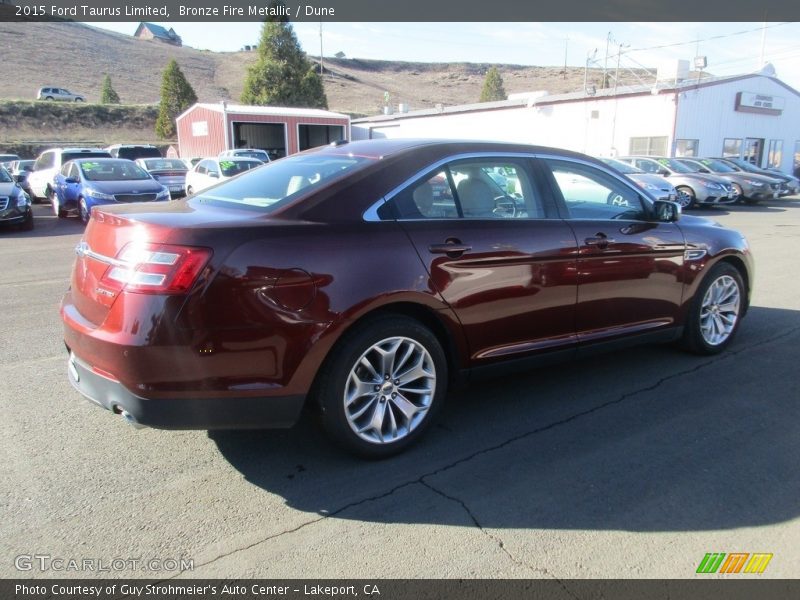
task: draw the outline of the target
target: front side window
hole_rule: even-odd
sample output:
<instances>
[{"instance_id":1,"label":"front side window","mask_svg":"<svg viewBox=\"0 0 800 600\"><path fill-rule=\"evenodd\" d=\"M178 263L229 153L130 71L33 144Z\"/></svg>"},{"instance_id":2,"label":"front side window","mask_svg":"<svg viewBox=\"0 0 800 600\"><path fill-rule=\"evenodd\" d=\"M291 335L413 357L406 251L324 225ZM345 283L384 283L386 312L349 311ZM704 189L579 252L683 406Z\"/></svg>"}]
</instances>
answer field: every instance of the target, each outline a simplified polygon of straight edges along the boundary
<instances>
[{"instance_id":1,"label":"front side window","mask_svg":"<svg viewBox=\"0 0 800 600\"><path fill-rule=\"evenodd\" d=\"M60 174L64 177L69 177L69 173L72 166L72 162L68 162L63 165L60 171Z\"/></svg>"},{"instance_id":2,"label":"front side window","mask_svg":"<svg viewBox=\"0 0 800 600\"><path fill-rule=\"evenodd\" d=\"M622 219L631 220L644 219L646 214L641 198L637 192L609 174L589 165L547 158L546 163L551 171L557 187L561 193L570 219Z\"/></svg>"}]
</instances>

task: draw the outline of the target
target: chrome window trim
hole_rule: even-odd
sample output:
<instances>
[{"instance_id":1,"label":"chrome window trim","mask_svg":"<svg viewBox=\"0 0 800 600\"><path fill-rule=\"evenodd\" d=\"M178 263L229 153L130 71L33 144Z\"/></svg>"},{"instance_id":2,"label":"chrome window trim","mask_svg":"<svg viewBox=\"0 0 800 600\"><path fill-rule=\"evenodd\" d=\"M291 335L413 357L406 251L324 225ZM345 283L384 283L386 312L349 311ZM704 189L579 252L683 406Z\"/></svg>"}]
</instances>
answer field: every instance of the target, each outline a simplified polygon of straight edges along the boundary
<instances>
[{"instance_id":1,"label":"chrome window trim","mask_svg":"<svg viewBox=\"0 0 800 600\"><path fill-rule=\"evenodd\" d=\"M390 191L367 208L362 215L363 220L369 222L382 222L378 215L378 210L386 203L392 200L395 196L426 174L448 163L465 159L484 158L546 159L550 159L571 162L595 168L610 176L618 181L638 196L645 199L649 204L648 208L652 208L653 199L648 196L646 190L640 189L630 182L611 170L603 163L599 164L571 156L566 156L544 152L545 153L503 152L493 151L489 152L470 152L450 155L435 162L420 170ZM394 221L413 222L450 221L454 220L463 221L461 217L456 218L418 219L394 219Z\"/></svg>"}]
</instances>

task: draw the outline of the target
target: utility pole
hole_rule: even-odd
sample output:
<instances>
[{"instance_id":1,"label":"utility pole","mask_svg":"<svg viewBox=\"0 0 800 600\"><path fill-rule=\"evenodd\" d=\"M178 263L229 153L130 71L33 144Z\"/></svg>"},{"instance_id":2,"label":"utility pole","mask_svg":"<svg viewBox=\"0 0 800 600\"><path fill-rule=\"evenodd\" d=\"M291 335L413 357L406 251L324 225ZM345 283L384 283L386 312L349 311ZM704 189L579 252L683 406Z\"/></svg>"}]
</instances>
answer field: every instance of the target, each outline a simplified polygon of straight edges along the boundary
<instances>
[{"instance_id":1,"label":"utility pole","mask_svg":"<svg viewBox=\"0 0 800 600\"><path fill-rule=\"evenodd\" d=\"M611 32L608 32L607 37L607 41L605 55L603 70L602 89L606 89L607 62L608 62L609 45L612 37Z\"/></svg>"},{"instance_id":2,"label":"utility pole","mask_svg":"<svg viewBox=\"0 0 800 600\"><path fill-rule=\"evenodd\" d=\"M619 43L618 46L617 62L613 92L614 102L614 109L612 121L611 138L611 144L612 156L617 156L617 150L615 144L615 133L617 113L618 98L617 97L617 89L619 77L619 72L621 56L624 47L628 47L628 44Z\"/></svg>"},{"instance_id":3,"label":"utility pole","mask_svg":"<svg viewBox=\"0 0 800 600\"><path fill-rule=\"evenodd\" d=\"M569 37L567 35L565 42L565 50L564 67L564 71L563 78L566 79L567 77L568 48Z\"/></svg>"}]
</instances>

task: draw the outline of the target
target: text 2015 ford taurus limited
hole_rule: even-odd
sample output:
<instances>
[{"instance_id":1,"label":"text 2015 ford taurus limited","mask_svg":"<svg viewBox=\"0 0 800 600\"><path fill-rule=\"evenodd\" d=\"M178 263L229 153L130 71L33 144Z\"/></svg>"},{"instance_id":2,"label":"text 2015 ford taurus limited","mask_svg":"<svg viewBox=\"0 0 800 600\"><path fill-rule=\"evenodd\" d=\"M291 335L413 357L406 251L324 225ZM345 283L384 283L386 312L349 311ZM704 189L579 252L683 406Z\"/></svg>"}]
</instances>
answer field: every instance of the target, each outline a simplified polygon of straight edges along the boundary
<instances>
[{"instance_id":1,"label":"text 2015 ford taurus limited","mask_svg":"<svg viewBox=\"0 0 800 600\"><path fill-rule=\"evenodd\" d=\"M702 218L681 216L677 204L655 199L600 161L576 153L540 147L496 143L407 140L374 140L335 144L276 161L177 202L97 207L78 246L72 281L61 307L72 383L84 396L138 424L165 429L287 427L296 421L305 403L318 407L327 432L347 448L363 455L385 456L402 450L424 433L442 405L448 384L502 367L525 365L632 342L679 341L692 352L711 355L728 347L747 309L753 275L751 254L743 235ZM515 184L501 188L490 175L499 172Z\"/></svg>"}]
</instances>

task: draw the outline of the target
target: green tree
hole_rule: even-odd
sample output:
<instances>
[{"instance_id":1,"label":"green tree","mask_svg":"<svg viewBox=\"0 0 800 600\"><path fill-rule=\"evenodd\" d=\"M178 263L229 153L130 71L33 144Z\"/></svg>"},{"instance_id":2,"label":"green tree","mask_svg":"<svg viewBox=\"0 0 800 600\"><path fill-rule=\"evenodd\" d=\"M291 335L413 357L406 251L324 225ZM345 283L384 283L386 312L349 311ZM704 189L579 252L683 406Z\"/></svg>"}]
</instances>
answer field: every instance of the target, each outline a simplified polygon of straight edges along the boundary
<instances>
[{"instance_id":1,"label":"green tree","mask_svg":"<svg viewBox=\"0 0 800 600\"><path fill-rule=\"evenodd\" d=\"M480 102L487 102L503 100L507 100L507 95L504 88L502 78L497 68L493 66L486 74L480 98Z\"/></svg>"},{"instance_id":2,"label":"green tree","mask_svg":"<svg viewBox=\"0 0 800 600\"><path fill-rule=\"evenodd\" d=\"M248 68L241 100L245 104L319 108L327 108L328 104L321 78L307 58L298 41L292 27L285 18L273 18L264 22L258 47L258 60Z\"/></svg>"},{"instance_id":3,"label":"green tree","mask_svg":"<svg viewBox=\"0 0 800 600\"><path fill-rule=\"evenodd\" d=\"M173 59L168 64L163 73L162 80L160 105L155 127L156 134L163 139L175 138L176 128L175 120L177 116L197 101L197 97L193 89L178 66L177 62Z\"/></svg>"},{"instance_id":4,"label":"green tree","mask_svg":"<svg viewBox=\"0 0 800 600\"><path fill-rule=\"evenodd\" d=\"M119 96L112 86L110 75L106 74L102 84L101 95L101 104L120 104L120 98Z\"/></svg>"}]
</instances>

